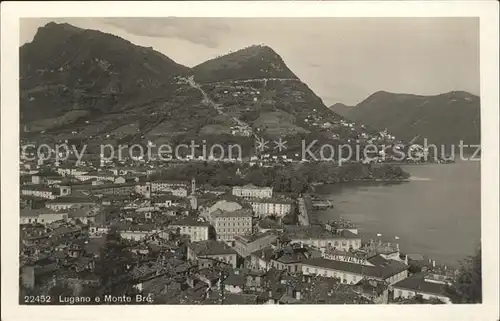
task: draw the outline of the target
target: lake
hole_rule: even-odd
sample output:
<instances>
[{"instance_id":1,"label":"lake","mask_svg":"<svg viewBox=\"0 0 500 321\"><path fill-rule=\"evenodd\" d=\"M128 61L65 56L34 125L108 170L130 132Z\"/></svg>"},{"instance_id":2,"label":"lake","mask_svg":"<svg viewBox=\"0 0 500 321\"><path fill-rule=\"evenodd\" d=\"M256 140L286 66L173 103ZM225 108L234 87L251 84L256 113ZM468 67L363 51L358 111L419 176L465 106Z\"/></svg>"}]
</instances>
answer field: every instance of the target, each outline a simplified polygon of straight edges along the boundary
<instances>
[{"instance_id":1,"label":"lake","mask_svg":"<svg viewBox=\"0 0 500 321\"><path fill-rule=\"evenodd\" d=\"M431 258L442 264L456 265L458 261L473 253L480 241L481 233L480 161L460 161L453 164L406 165L401 166L412 175L412 181L394 184L341 184L316 186L316 194L333 201L334 208L324 211L318 211L313 214L320 221L327 221L342 217L357 224L364 239L377 238L377 233L382 234L381 239L385 242L398 242L402 252L410 254L417 253Z\"/></svg>"}]
</instances>

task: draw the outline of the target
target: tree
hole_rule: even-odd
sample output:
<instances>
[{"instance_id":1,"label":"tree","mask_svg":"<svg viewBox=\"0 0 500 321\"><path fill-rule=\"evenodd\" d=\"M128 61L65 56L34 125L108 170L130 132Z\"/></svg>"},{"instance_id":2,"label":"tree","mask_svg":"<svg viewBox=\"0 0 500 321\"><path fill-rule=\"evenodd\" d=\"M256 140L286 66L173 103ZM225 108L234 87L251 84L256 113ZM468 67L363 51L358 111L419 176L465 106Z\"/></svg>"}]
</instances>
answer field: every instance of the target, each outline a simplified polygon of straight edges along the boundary
<instances>
[{"instance_id":1,"label":"tree","mask_svg":"<svg viewBox=\"0 0 500 321\"><path fill-rule=\"evenodd\" d=\"M482 303L482 284L481 261L481 248L479 248L474 255L468 257L461 265L460 271L457 278L449 289L450 297L454 303Z\"/></svg>"},{"instance_id":2,"label":"tree","mask_svg":"<svg viewBox=\"0 0 500 321\"><path fill-rule=\"evenodd\" d=\"M133 265L134 261L130 252L126 250L126 246L112 230L107 236L107 240L106 244L101 251L100 259L96 263L95 273L100 277L101 290L104 294L108 294L120 296L123 295L133 295L137 293L131 282L132 281L129 275L130 269Z\"/></svg>"}]
</instances>

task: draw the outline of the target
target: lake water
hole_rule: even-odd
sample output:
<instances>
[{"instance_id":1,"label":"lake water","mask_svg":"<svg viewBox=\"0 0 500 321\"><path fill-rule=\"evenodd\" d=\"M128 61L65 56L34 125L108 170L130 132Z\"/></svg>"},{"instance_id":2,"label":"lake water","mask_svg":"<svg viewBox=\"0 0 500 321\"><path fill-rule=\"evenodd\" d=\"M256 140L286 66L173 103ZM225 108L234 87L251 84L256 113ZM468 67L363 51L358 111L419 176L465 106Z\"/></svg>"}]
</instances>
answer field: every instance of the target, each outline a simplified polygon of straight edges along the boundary
<instances>
[{"instance_id":1,"label":"lake water","mask_svg":"<svg viewBox=\"0 0 500 321\"><path fill-rule=\"evenodd\" d=\"M480 241L481 234L480 161L461 161L454 164L409 165L402 167L412 175L412 181L397 184L343 185L331 185L317 186L316 193L333 201L335 207L326 211L319 211L314 214L319 221L327 221L342 217L357 224L364 239L376 238L377 233L383 234L381 239L386 242L398 242L403 253L417 253L435 259L437 263L454 265L468 255L473 254Z\"/></svg>"}]
</instances>

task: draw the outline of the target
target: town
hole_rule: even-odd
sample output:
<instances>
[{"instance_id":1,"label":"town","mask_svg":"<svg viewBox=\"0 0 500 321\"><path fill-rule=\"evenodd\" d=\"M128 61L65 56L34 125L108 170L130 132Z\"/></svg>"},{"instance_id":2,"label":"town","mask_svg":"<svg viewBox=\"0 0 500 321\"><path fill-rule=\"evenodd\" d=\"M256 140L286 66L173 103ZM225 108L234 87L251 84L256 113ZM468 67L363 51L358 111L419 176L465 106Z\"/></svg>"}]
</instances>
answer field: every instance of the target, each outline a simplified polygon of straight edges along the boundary
<instances>
[{"instance_id":1,"label":"town","mask_svg":"<svg viewBox=\"0 0 500 321\"><path fill-rule=\"evenodd\" d=\"M446 290L453 280L455 271L436 265L434 261L420 263L419 269L415 270L415 260L400 250L398 244L385 242L381 239L366 241L353 223L342 218L329 222L318 222L314 217L313 212L332 205L331 201L319 199L308 192L280 192L271 186L259 186L249 183L231 186L207 184L194 174L189 180L165 180L155 174L158 169L139 164L132 159L124 164L110 160L96 164L89 161L80 164L30 161L21 158L20 197L20 303L41 303L104 304L120 303L110 297L147 298L130 304L361 304L452 303ZM30 298L49 294L51 299L34 302ZM58 297L66 297L65 302L57 302ZM89 298L78 302L77 297ZM234 175L241 175L239 167Z\"/></svg>"}]
</instances>

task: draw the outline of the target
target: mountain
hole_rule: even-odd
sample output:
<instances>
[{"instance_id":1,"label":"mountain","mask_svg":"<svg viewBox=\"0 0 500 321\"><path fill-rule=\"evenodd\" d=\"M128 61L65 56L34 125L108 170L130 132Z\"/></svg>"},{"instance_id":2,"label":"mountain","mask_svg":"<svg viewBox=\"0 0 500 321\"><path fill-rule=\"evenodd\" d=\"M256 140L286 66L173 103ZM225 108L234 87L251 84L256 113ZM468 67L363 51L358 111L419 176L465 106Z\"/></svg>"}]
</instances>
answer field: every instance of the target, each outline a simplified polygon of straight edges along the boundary
<instances>
[{"instance_id":1,"label":"mountain","mask_svg":"<svg viewBox=\"0 0 500 321\"><path fill-rule=\"evenodd\" d=\"M353 106L348 106L342 103L337 103L329 107L329 109L338 114L343 116L347 115L352 107Z\"/></svg>"},{"instance_id":2,"label":"mountain","mask_svg":"<svg viewBox=\"0 0 500 321\"><path fill-rule=\"evenodd\" d=\"M39 28L32 42L24 45L20 48L20 64L21 116L22 121L27 122L45 117L50 118L62 116L67 112L78 110L80 115L93 110L110 111L138 98L140 99L169 89L172 77L189 70L188 68L180 65L163 55L149 48L137 46L116 36L98 31L80 29L68 24L50 23L43 27ZM31 107L36 104L36 109Z\"/></svg>"},{"instance_id":3,"label":"mountain","mask_svg":"<svg viewBox=\"0 0 500 321\"><path fill-rule=\"evenodd\" d=\"M204 62L192 68L196 76L196 80L202 82L214 82L228 80L244 80L268 78L291 79L299 80L298 78L286 65L280 56L274 50L267 46L259 45L254 45Z\"/></svg>"},{"instance_id":4,"label":"mountain","mask_svg":"<svg viewBox=\"0 0 500 321\"><path fill-rule=\"evenodd\" d=\"M254 136L271 138L288 137L319 139L333 139L338 142L357 140L366 130L359 124L350 124L341 116L327 108L319 97L288 68L282 58L272 49L266 46L251 46L210 60L191 68L183 66L151 48L141 47L119 37L93 30L85 30L66 24L50 23L39 29L33 40L20 48L20 100L22 137L43 141L75 141L91 145L154 141L158 144L188 142L194 139L228 143L254 143Z\"/></svg>"},{"instance_id":5,"label":"mountain","mask_svg":"<svg viewBox=\"0 0 500 321\"><path fill-rule=\"evenodd\" d=\"M94 30L85 30L66 24L50 23L43 27L39 28L32 42L23 45L20 49L20 103L21 123L26 134L34 134L38 137L40 132L56 140L72 138L91 139L98 139L103 136L115 136L119 139L145 132L152 126L168 116L174 125L170 126L170 131L181 131L186 129L178 122L184 120L185 111L195 118L201 108L203 115L209 115L210 109L200 105L201 94L186 84L179 84L179 77L186 75L190 70L151 48L141 47L119 37Z\"/></svg>"},{"instance_id":6,"label":"mountain","mask_svg":"<svg viewBox=\"0 0 500 321\"><path fill-rule=\"evenodd\" d=\"M466 144L478 144L480 140L480 98L467 92L457 91L431 96L392 93L380 91L373 94L357 105L349 109L341 108L334 108L338 113L351 120L362 123L379 131L385 130L399 138L408 141L420 134L419 141L423 143L423 138L427 138L429 143L450 145L454 144L458 145L461 139Z\"/></svg>"}]
</instances>

